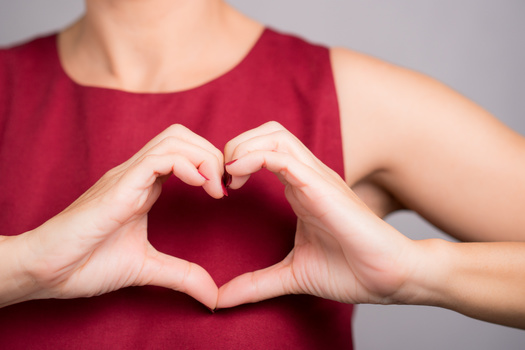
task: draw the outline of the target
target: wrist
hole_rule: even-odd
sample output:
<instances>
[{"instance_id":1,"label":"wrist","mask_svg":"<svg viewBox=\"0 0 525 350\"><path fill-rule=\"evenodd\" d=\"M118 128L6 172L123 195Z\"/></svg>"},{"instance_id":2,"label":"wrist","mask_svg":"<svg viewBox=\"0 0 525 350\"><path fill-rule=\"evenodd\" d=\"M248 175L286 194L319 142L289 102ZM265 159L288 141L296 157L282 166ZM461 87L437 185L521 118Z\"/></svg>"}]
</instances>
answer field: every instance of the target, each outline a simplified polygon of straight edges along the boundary
<instances>
[{"instance_id":1,"label":"wrist","mask_svg":"<svg viewBox=\"0 0 525 350\"><path fill-rule=\"evenodd\" d=\"M0 241L0 264L1 266L0 271L2 283L0 287L0 307L4 307L10 305L33 299L38 289L36 281L28 265L31 260L27 243L27 237L30 232L19 235L6 237L4 235Z\"/></svg>"},{"instance_id":2,"label":"wrist","mask_svg":"<svg viewBox=\"0 0 525 350\"><path fill-rule=\"evenodd\" d=\"M401 296L398 300L400 304L420 305L437 306L444 307L447 299L448 287L450 285L451 267L453 265L451 249L453 244L444 240L438 239L428 239L426 240L414 241L416 254L414 260L414 266L404 285Z\"/></svg>"}]
</instances>

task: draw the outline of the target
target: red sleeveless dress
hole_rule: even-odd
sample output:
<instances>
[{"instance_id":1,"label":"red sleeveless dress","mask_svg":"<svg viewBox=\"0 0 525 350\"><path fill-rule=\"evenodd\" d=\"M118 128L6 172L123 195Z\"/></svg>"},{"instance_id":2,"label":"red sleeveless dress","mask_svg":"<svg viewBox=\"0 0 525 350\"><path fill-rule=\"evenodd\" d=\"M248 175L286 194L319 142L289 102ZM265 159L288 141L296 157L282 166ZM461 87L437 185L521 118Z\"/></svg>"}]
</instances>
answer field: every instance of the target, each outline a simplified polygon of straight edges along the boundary
<instances>
[{"instance_id":1,"label":"red sleeveless dress","mask_svg":"<svg viewBox=\"0 0 525 350\"><path fill-rule=\"evenodd\" d=\"M56 36L40 38L20 46L0 51L0 235L15 235L37 227L69 205L109 169L125 161L148 141L171 124L180 123L207 139L220 149L234 136L272 120L279 121L330 167L342 175L343 167L339 114L328 49L266 29L248 55L234 68L218 78L201 86L181 92L152 94L123 92L116 90L81 86L72 81L63 71L57 54ZM35 300L0 309L0 349L54 349L67 348L96 349L352 349L351 320L352 306L309 296L289 296L211 313L204 306L182 293L155 287L133 287L92 298L68 300ZM200 264L209 272L219 286L240 274L269 266L283 259L293 246L296 218L285 198L281 183L270 172L259 172L240 190L231 192L228 198L214 200L201 189L188 186L173 178L165 184L162 194L149 215L149 240L158 250Z\"/></svg>"}]
</instances>

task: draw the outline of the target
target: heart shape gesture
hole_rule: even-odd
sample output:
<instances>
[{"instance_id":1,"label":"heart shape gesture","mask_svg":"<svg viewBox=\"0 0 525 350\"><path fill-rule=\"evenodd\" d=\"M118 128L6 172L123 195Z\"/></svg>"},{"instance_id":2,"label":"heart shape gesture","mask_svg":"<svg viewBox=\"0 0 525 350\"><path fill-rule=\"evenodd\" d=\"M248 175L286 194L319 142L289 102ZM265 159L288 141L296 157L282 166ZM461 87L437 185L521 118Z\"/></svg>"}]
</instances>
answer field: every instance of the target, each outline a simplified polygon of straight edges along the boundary
<instances>
[{"instance_id":1,"label":"heart shape gesture","mask_svg":"<svg viewBox=\"0 0 525 350\"><path fill-rule=\"evenodd\" d=\"M338 175L322 163L294 136L279 124L272 122L239 135L226 145L224 155L208 141L179 125L170 127L153 139L129 160L105 174L94 186L61 213L22 237L28 258L24 270L29 271L36 283L25 293L1 304L5 305L30 299L53 298L72 298L98 295L129 286L156 285L187 293L211 309L228 307L287 294L310 294L347 303L375 302L380 304L406 298L405 281L414 271L411 262L419 258L411 241L373 214ZM211 276L199 265L158 252L147 240L147 214L160 194L163 182L173 174L188 185L201 186L212 198L220 198L227 193L223 180L225 168L232 178L224 177L232 189L240 189L253 173L265 167L277 175L285 187L285 194L298 218L295 247L283 261L265 269L238 276L218 289Z\"/></svg>"}]
</instances>

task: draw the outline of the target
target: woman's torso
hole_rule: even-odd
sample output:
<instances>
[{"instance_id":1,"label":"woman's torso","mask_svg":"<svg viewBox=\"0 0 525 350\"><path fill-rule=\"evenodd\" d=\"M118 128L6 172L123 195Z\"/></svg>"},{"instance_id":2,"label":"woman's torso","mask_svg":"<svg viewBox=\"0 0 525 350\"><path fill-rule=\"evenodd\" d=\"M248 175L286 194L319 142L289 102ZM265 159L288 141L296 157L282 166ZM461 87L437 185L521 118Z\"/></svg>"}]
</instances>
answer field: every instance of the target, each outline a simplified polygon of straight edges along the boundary
<instances>
[{"instance_id":1,"label":"woman's torso","mask_svg":"<svg viewBox=\"0 0 525 350\"><path fill-rule=\"evenodd\" d=\"M277 120L292 132L324 162L342 176L343 166L338 108L328 50L267 29L247 56L234 68L218 78L196 88L174 93L152 94L128 93L110 89L87 87L76 84L64 73L58 59L54 35L0 53L0 181L2 188L0 200L0 221L6 234L18 234L34 228L62 210L95 182L104 172L126 160L150 139L171 124L180 123L207 139L220 149L233 137L270 120ZM210 314L202 305L181 293L152 287L126 289L91 299L29 301L0 310L0 343L12 348L52 348L76 345L83 348L107 347L118 348L298 348L351 348L351 306L308 296L289 296ZM261 172L253 176L245 187L220 200L211 199L201 189L188 187L173 178L166 183L161 196L149 215L149 239L158 250L199 264L208 270L218 285L242 273L271 265L285 257L293 245L295 217L284 197L282 185L272 174Z\"/></svg>"}]
</instances>

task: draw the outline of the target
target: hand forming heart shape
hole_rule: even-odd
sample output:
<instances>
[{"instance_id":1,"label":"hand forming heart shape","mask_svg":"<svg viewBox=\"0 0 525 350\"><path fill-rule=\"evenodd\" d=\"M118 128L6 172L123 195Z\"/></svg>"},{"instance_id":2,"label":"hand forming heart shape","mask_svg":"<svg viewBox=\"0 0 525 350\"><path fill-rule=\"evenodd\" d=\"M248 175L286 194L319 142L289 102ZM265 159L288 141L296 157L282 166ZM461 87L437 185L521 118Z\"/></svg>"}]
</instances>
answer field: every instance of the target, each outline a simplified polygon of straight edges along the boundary
<instances>
[{"instance_id":1,"label":"hand forming heart shape","mask_svg":"<svg viewBox=\"0 0 525 350\"><path fill-rule=\"evenodd\" d=\"M172 126L153 139L129 160L108 172L91 188L65 210L38 228L23 235L27 255L32 257L24 267L36 282L30 291L12 302L44 298L71 298L98 295L128 286L155 285L174 289L188 294L212 309L229 307L283 295L305 293L348 303L392 301L406 293L402 287L416 265L409 263L418 258L412 242L373 214L338 175L321 162L296 138L278 123L270 122L236 137L226 145L224 155L210 143L182 126ZM147 214L160 194L163 182L173 174L187 184L202 187L212 198L220 198L227 194L224 180L233 190L242 187L251 174L265 167L277 175L285 187L285 194L298 218L295 247L283 261L266 269L238 276L218 289L210 275L201 267L193 263L158 252L147 240Z\"/></svg>"}]
</instances>

